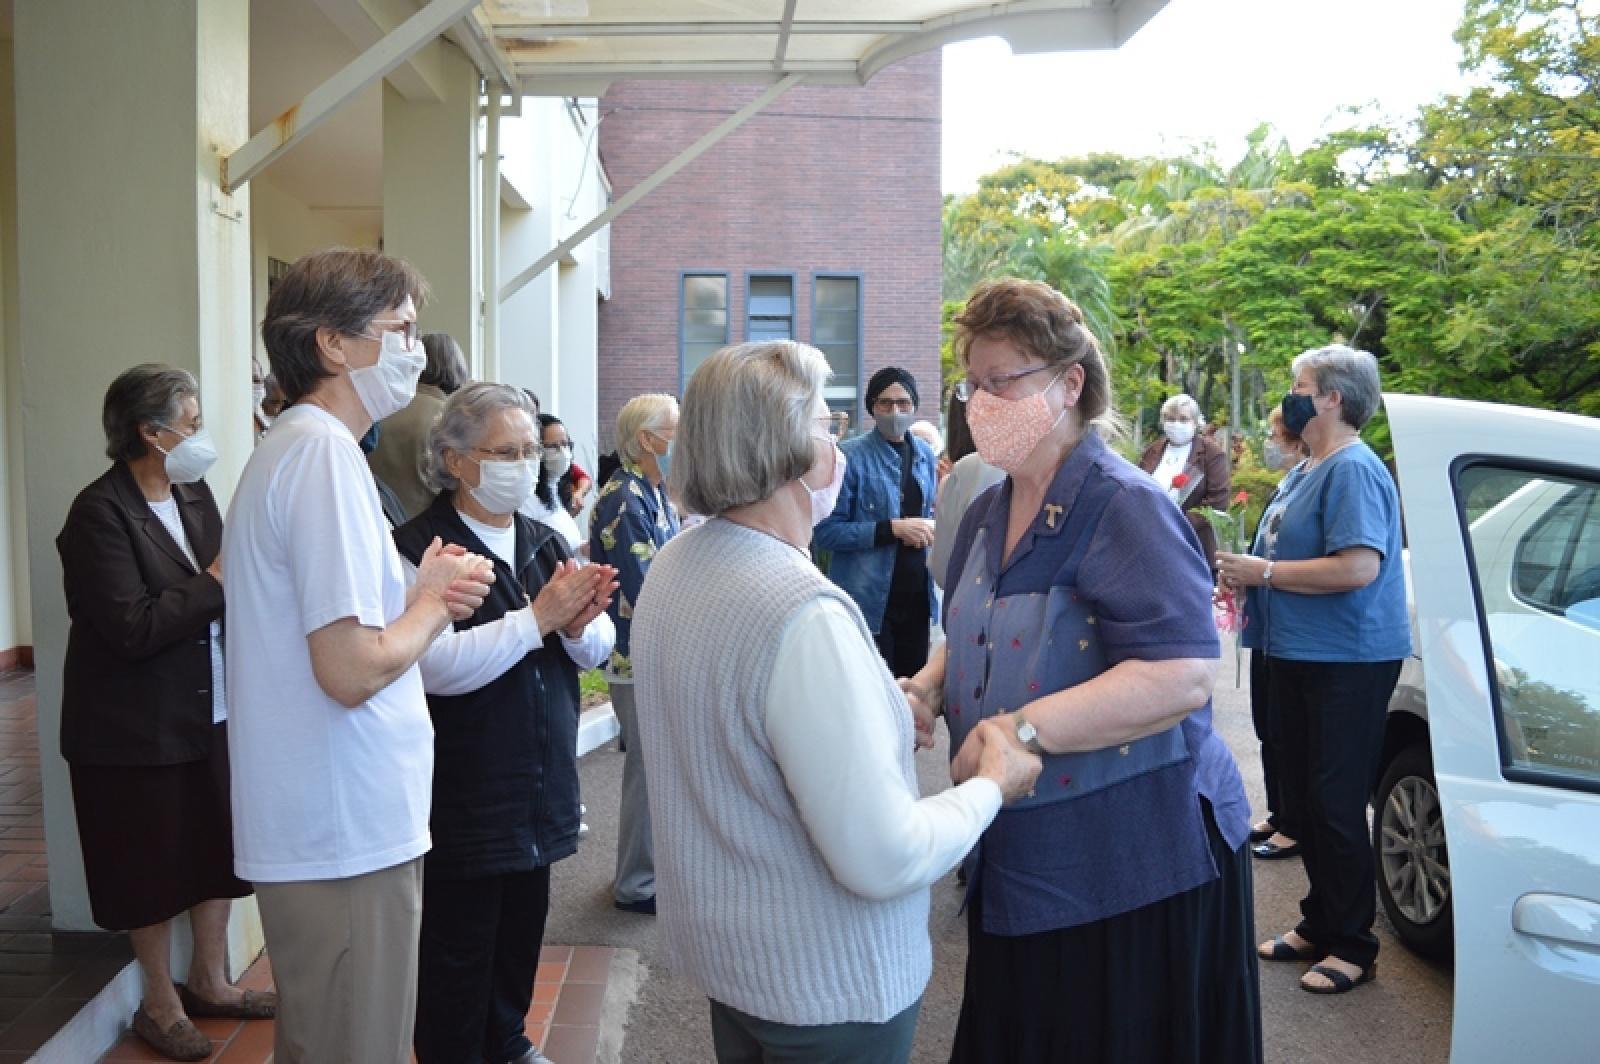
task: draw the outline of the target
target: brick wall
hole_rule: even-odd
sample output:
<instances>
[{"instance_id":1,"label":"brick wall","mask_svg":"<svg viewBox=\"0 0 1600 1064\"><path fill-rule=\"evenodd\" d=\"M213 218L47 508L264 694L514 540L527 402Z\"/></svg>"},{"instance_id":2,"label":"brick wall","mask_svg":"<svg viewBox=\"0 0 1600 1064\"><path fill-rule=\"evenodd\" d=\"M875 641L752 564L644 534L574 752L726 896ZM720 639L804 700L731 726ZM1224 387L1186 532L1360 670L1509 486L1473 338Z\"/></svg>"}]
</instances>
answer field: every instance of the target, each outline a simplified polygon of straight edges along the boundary
<instances>
[{"instance_id":1,"label":"brick wall","mask_svg":"<svg viewBox=\"0 0 1600 1064\"><path fill-rule=\"evenodd\" d=\"M744 340L746 271L794 273L795 338L809 342L813 274L837 271L862 275L862 381L883 364L900 364L915 373L924 399L920 414L936 420L941 284L940 213L940 57L936 50L881 72L866 88L796 87L614 222L611 235L612 298L601 305L599 320L600 426L608 448L617 411L628 398L645 391L679 392L679 287L682 270L727 272L730 343ZM599 147L617 198L759 92L752 86L639 81L618 84L603 98Z\"/></svg>"}]
</instances>

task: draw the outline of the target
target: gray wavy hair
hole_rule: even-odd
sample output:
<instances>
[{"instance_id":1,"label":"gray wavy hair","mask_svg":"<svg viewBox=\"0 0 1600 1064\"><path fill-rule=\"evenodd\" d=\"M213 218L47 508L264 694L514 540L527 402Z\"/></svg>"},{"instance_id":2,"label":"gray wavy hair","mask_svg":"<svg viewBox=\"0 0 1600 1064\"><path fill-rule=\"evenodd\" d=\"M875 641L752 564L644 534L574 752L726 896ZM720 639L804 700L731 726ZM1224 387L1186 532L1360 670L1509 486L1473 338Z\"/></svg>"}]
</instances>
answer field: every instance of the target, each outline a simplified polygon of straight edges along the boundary
<instances>
[{"instance_id":1,"label":"gray wavy hair","mask_svg":"<svg viewBox=\"0 0 1600 1064\"><path fill-rule=\"evenodd\" d=\"M1206 424L1198 402L1187 393L1179 393L1172 396L1165 401L1160 409L1161 418L1165 420L1171 415L1179 413L1185 413L1189 415L1198 429Z\"/></svg>"},{"instance_id":2,"label":"gray wavy hair","mask_svg":"<svg viewBox=\"0 0 1600 1064\"><path fill-rule=\"evenodd\" d=\"M1296 378L1304 368L1311 370L1319 395L1337 391L1341 397L1341 416L1348 425L1360 430L1377 410L1381 400L1381 385L1377 359L1370 353L1340 343L1304 351L1292 361L1291 370Z\"/></svg>"},{"instance_id":3,"label":"gray wavy hair","mask_svg":"<svg viewBox=\"0 0 1600 1064\"><path fill-rule=\"evenodd\" d=\"M446 450L463 453L472 449L482 438L490 418L503 410L516 409L528 414L537 435L539 408L523 390L506 385L484 382L466 384L447 398L439 415L429 431L424 459L424 479L434 491L452 491L459 487L459 479L449 473L444 460Z\"/></svg>"}]
</instances>

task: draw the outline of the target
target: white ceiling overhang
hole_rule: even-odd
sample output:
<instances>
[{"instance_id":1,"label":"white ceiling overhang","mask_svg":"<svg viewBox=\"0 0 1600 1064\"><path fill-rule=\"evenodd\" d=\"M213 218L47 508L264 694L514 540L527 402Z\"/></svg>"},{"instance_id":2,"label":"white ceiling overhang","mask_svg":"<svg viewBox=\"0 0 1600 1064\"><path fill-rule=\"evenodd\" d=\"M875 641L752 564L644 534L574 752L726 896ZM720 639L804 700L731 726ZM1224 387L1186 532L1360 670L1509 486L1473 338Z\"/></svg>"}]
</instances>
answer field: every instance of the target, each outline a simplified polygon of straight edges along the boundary
<instances>
[{"instance_id":1,"label":"white ceiling overhang","mask_svg":"<svg viewBox=\"0 0 1600 1064\"><path fill-rule=\"evenodd\" d=\"M947 0L502 0L485 0L470 16L477 44L493 56L492 67L511 70L523 92L534 95L599 96L611 82L626 79L714 80L772 82L800 73L808 84L861 85L898 60L954 42L983 37L1003 37L1017 54L1118 48L1164 6L1168 0L1019 0L1009 3L960 3ZM485 54L479 66L492 65Z\"/></svg>"}]
</instances>

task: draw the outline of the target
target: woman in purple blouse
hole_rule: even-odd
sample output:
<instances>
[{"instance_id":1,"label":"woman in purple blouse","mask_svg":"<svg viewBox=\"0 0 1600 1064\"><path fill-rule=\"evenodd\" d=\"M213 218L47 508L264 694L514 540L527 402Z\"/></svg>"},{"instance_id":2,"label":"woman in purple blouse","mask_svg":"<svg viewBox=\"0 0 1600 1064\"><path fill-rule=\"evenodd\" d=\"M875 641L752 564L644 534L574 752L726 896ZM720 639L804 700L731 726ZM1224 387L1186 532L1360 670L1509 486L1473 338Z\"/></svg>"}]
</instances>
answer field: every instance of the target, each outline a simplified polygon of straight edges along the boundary
<instances>
[{"instance_id":1,"label":"woman in purple blouse","mask_svg":"<svg viewBox=\"0 0 1600 1064\"><path fill-rule=\"evenodd\" d=\"M972 503L956 539L946 585L944 645L907 687L920 714L943 712L950 730L955 780L971 775L981 743L968 740L980 719L999 719L1002 733L1045 758L1034 795L1003 809L968 860L969 959L953 1061L1247 1064L1262 1060L1245 797L1233 758L1211 727L1210 696L1220 649L1211 620L1212 575L1193 529L1153 480L1109 449L1094 426L1114 421L1106 363L1078 308L1048 285L1005 278L979 288L958 320L957 352L968 373L958 388L980 456L1008 476Z\"/></svg>"}]
</instances>

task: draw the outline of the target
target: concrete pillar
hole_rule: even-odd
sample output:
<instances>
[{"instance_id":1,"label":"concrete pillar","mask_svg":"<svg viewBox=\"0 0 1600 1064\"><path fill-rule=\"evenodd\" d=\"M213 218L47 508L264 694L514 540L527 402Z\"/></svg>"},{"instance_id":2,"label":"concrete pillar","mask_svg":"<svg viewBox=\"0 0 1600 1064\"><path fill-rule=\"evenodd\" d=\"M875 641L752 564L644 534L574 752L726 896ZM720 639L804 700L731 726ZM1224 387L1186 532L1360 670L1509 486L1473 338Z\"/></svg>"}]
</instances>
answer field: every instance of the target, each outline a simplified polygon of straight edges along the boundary
<instances>
[{"instance_id":1,"label":"concrete pillar","mask_svg":"<svg viewBox=\"0 0 1600 1064\"><path fill-rule=\"evenodd\" d=\"M406 259L427 278L433 294L418 316L423 332L447 331L461 346L474 376L482 371L480 300L481 284L478 160L479 74L469 61L454 49L440 50L441 101L408 101L386 83L383 98L383 203L384 251Z\"/></svg>"},{"instance_id":2,"label":"concrete pillar","mask_svg":"<svg viewBox=\"0 0 1600 1064\"><path fill-rule=\"evenodd\" d=\"M0 40L0 113L8 119L0 122L0 471L0 498L9 510L0 520L0 623L0 653L32 645L26 524L27 505L23 475L23 434L20 387L20 336L17 317L16 196L16 158L15 127L9 117L15 113L12 40Z\"/></svg>"},{"instance_id":3,"label":"concrete pillar","mask_svg":"<svg viewBox=\"0 0 1600 1064\"><path fill-rule=\"evenodd\" d=\"M248 0L183 0L108 4L100 0L19 0L15 7L18 311L26 496L45 822L54 923L65 930L92 927L67 774L58 751L61 680L67 626L55 540L73 496L105 469L99 407L113 376L136 362L165 361L192 370L201 378L203 410L222 456L209 480L224 507L251 447L249 190L224 198L218 188L219 156L247 140ZM242 906L235 916L248 922L254 907Z\"/></svg>"},{"instance_id":4,"label":"concrete pillar","mask_svg":"<svg viewBox=\"0 0 1600 1064\"><path fill-rule=\"evenodd\" d=\"M501 208L501 279L508 278L549 250L559 239L559 221L563 206L558 186L567 176L557 164L559 122L565 121L562 100L532 97L524 98L521 117L502 119L502 171L526 200L526 209ZM552 267L500 305L500 377L505 383L533 389L547 408L566 419L558 405L561 368L558 363L560 312L558 270Z\"/></svg>"}]
</instances>

